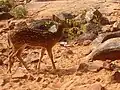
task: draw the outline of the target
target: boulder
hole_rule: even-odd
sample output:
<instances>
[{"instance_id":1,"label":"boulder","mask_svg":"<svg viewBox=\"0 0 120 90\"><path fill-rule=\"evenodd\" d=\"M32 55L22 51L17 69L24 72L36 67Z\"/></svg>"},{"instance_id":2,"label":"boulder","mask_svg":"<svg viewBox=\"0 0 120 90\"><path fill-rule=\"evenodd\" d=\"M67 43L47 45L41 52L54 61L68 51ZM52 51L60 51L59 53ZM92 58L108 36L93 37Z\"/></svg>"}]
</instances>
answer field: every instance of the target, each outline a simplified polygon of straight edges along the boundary
<instances>
[{"instance_id":1,"label":"boulder","mask_svg":"<svg viewBox=\"0 0 120 90\"><path fill-rule=\"evenodd\" d=\"M78 67L77 71L84 72L88 72L89 71L93 72L97 72L103 68L103 62L101 61L96 61L92 62L88 62L80 63L79 67Z\"/></svg>"},{"instance_id":2,"label":"boulder","mask_svg":"<svg viewBox=\"0 0 120 90\"><path fill-rule=\"evenodd\" d=\"M106 25L110 24L109 20L105 17L104 17L100 11L97 9L94 8L90 9L90 10L86 12L85 18L88 23L90 22L95 23L101 24L102 25Z\"/></svg>"},{"instance_id":3,"label":"boulder","mask_svg":"<svg viewBox=\"0 0 120 90\"><path fill-rule=\"evenodd\" d=\"M85 18L87 22L93 22L93 19L101 18L102 16L102 15L99 11L98 9L91 8L90 10L86 12ZM98 18L95 18L96 17Z\"/></svg>"},{"instance_id":4,"label":"boulder","mask_svg":"<svg viewBox=\"0 0 120 90\"><path fill-rule=\"evenodd\" d=\"M108 60L106 59L111 60L113 60L120 59L120 38L112 38L110 39L109 39L104 42L98 46L96 47L98 48L93 49L93 51L87 56L86 57L87 60Z\"/></svg>"},{"instance_id":5,"label":"boulder","mask_svg":"<svg viewBox=\"0 0 120 90\"><path fill-rule=\"evenodd\" d=\"M103 33L98 35L96 39L92 41L94 42L91 43L92 46L92 49L95 49L96 48L101 44L107 40L113 38L120 37L120 31L115 31L117 32L109 32Z\"/></svg>"},{"instance_id":6,"label":"boulder","mask_svg":"<svg viewBox=\"0 0 120 90\"><path fill-rule=\"evenodd\" d=\"M100 25L93 23L89 23L85 24L86 31L84 32L92 32L96 34L99 34L97 33L101 32L102 27Z\"/></svg>"},{"instance_id":7,"label":"boulder","mask_svg":"<svg viewBox=\"0 0 120 90\"><path fill-rule=\"evenodd\" d=\"M94 40L97 36L96 34L92 33L84 33L82 34L75 40L75 44L81 45L86 44L84 45L89 44L92 42L87 43L85 42ZM88 41L86 41L86 40L87 40Z\"/></svg>"}]
</instances>

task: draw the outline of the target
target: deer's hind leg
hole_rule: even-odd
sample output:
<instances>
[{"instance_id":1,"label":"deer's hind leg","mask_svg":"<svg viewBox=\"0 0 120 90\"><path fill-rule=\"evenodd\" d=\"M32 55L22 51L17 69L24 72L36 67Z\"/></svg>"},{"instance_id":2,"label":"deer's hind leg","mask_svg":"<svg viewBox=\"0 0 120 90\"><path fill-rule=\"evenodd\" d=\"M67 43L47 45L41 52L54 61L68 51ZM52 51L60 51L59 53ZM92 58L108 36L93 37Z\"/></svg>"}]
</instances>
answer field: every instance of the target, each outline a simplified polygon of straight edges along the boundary
<instances>
[{"instance_id":1,"label":"deer's hind leg","mask_svg":"<svg viewBox=\"0 0 120 90\"><path fill-rule=\"evenodd\" d=\"M11 74L11 69L13 65L14 61L14 60L11 59L16 55L17 51L17 49L12 48L12 52L11 50L9 57L8 55L8 68L7 73L10 72Z\"/></svg>"},{"instance_id":2,"label":"deer's hind leg","mask_svg":"<svg viewBox=\"0 0 120 90\"><path fill-rule=\"evenodd\" d=\"M28 72L29 72L29 70L27 66L23 60L21 56L23 49L24 51L25 45L21 47L20 47L16 54L16 55L20 62L21 62Z\"/></svg>"},{"instance_id":3,"label":"deer's hind leg","mask_svg":"<svg viewBox=\"0 0 120 90\"><path fill-rule=\"evenodd\" d=\"M41 53L40 59L39 59L37 67L37 73L39 73L40 68L40 64L45 52L45 48L42 48Z\"/></svg>"},{"instance_id":4,"label":"deer's hind leg","mask_svg":"<svg viewBox=\"0 0 120 90\"><path fill-rule=\"evenodd\" d=\"M53 69L56 70L56 67L53 60L52 48L47 48L47 51L52 63Z\"/></svg>"}]
</instances>

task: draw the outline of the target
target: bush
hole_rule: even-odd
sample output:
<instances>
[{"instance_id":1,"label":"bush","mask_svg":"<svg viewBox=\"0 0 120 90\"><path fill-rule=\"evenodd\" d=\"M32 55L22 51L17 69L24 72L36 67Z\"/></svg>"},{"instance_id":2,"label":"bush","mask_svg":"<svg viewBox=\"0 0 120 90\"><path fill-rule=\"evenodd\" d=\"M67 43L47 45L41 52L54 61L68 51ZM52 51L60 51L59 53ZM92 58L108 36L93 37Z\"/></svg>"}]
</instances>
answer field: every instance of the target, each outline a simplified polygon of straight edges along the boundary
<instances>
[{"instance_id":1,"label":"bush","mask_svg":"<svg viewBox=\"0 0 120 90\"><path fill-rule=\"evenodd\" d=\"M0 7L1 5L5 5L9 4L9 1L8 0L0 0Z\"/></svg>"},{"instance_id":2,"label":"bush","mask_svg":"<svg viewBox=\"0 0 120 90\"><path fill-rule=\"evenodd\" d=\"M74 27L72 28L68 28L64 29L63 34L64 32L64 39L69 42L72 40L73 40L77 37L83 33L78 27Z\"/></svg>"},{"instance_id":3,"label":"bush","mask_svg":"<svg viewBox=\"0 0 120 90\"><path fill-rule=\"evenodd\" d=\"M87 29L86 24L81 24L81 28L80 28L83 33L87 31Z\"/></svg>"},{"instance_id":4,"label":"bush","mask_svg":"<svg viewBox=\"0 0 120 90\"><path fill-rule=\"evenodd\" d=\"M12 2L9 2L12 0L8 1L10 0L0 0L0 12L9 12L11 10L12 6Z\"/></svg>"},{"instance_id":5,"label":"bush","mask_svg":"<svg viewBox=\"0 0 120 90\"><path fill-rule=\"evenodd\" d=\"M22 5L18 5L20 6L17 6L11 10L11 14L16 18L20 19L21 18L25 18L25 17L27 14L26 8Z\"/></svg>"},{"instance_id":6,"label":"bush","mask_svg":"<svg viewBox=\"0 0 120 90\"><path fill-rule=\"evenodd\" d=\"M5 6L11 8L14 6L14 0L0 0L0 6Z\"/></svg>"}]
</instances>

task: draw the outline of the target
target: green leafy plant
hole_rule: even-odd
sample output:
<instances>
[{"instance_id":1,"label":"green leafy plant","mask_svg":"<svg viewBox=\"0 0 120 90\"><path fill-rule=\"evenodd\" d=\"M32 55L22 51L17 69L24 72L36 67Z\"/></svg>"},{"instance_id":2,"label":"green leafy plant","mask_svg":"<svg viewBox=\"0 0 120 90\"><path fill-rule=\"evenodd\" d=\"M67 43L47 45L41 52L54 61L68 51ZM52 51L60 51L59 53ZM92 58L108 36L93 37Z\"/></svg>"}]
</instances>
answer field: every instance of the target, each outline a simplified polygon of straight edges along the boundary
<instances>
[{"instance_id":1,"label":"green leafy plant","mask_svg":"<svg viewBox=\"0 0 120 90\"><path fill-rule=\"evenodd\" d=\"M81 24L81 30L83 33L87 31L87 29L86 24Z\"/></svg>"},{"instance_id":2,"label":"green leafy plant","mask_svg":"<svg viewBox=\"0 0 120 90\"><path fill-rule=\"evenodd\" d=\"M6 5L4 6L11 8L14 6L14 0L0 0L0 6Z\"/></svg>"},{"instance_id":3,"label":"green leafy plant","mask_svg":"<svg viewBox=\"0 0 120 90\"><path fill-rule=\"evenodd\" d=\"M0 5L4 5L9 4L9 1L7 0L0 0Z\"/></svg>"},{"instance_id":4,"label":"green leafy plant","mask_svg":"<svg viewBox=\"0 0 120 90\"><path fill-rule=\"evenodd\" d=\"M20 19L21 18L25 18L26 14L27 16L27 11L25 7L22 5L18 5L20 6L17 6L11 10L11 14L16 18Z\"/></svg>"},{"instance_id":5,"label":"green leafy plant","mask_svg":"<svg viewBox=\"0 0 120 90\"><path fill-rule=\"evenodd\" d=\"M75 39L77 37L81 34L82 34L82 32L78 27L74 27L72 28L68 28L64 29L63 34L64 32L64 37L68 42Z\"/></svg>"}]
</instances>

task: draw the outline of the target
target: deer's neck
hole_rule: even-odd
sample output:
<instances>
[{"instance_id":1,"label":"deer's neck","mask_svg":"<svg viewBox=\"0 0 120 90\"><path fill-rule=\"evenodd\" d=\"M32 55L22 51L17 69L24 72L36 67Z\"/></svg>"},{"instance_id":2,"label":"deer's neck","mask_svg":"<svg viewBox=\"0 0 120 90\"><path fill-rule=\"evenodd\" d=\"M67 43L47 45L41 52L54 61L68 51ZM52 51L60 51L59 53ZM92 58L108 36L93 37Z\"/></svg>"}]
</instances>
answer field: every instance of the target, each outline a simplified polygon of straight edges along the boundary
<instances>
[{"instance_id":1,"label":"deer's neck","mask_svg":"<svg viewBox=\"0 0 120 90\"><path fill-rule=\"evenodd\" d=\"M63 32L64 26L63 25L59 25L58 28L58 32L62 34L62 30Z\"/></svg>"},{"instance_id":2,"label":"deer's neck","mask_svg":"<svg viewBox=\"0 0 120 90\"><path fill-rule=\"evenodd\" d=\"M56 35L59 39L58 42L63 36L63 32L64 26L63 25L59 25L58 28L57 33L56 31Z\"/></svg>"}]
</instances>

